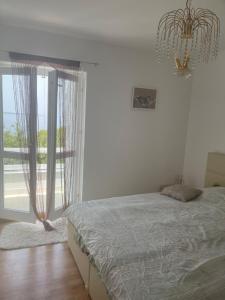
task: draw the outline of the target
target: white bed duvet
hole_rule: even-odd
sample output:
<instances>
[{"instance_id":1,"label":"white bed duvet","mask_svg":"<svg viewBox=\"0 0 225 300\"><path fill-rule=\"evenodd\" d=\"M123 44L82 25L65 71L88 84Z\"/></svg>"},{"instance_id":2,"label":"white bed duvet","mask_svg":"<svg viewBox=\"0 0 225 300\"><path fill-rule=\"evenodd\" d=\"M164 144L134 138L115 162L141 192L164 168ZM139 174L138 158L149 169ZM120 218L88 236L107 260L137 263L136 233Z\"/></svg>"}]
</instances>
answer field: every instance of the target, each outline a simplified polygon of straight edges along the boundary
<instances>
[{"instance_id":1,"label":"white bed duvet","mask_svg":"<svg viewBox=\"0 0 225 300\"><path fill-rule=\"evenodd\" d=\"M86 202L71 207L65 212L69 219L74 225L79 235L80 246L89 254L90 259L95 265L107 289L110 298L117 300L225 300L225 189L221 188L215 189L205 189L203 194L195 201L185 203L157 194L138 195Z\"/></svg>"}]
</instances>

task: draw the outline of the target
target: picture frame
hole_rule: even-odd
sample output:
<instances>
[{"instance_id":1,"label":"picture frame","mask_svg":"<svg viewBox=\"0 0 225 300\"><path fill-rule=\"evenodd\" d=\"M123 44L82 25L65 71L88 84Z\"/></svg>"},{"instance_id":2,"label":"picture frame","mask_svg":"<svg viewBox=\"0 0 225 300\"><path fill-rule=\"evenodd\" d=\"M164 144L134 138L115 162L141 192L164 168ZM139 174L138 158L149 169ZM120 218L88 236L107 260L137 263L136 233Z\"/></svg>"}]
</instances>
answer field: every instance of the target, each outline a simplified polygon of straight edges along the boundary
<instances>
[{"instance_id":1,"label":"picture frame","mask_svg":"<svg viewBox=\"0 0 225 300\"><path fill-rule=\"evenodd\" d=\"M156 99L157 93L156 89L152 89L139 87L135 87L133 88L132 99L132 108L135 110L154 110L156 107Z\"/></svg>"}]
</instances>

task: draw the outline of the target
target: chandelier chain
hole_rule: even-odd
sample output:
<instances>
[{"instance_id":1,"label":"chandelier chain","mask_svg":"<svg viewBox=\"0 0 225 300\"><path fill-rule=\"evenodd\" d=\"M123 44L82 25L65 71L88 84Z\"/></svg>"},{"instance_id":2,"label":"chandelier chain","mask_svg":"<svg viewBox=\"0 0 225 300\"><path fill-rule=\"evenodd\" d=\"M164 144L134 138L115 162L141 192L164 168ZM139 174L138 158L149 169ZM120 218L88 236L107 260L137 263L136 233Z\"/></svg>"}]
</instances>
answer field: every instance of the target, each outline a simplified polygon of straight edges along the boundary
<instances>
[{"instance_id":1,"label":"chandelier chain","mask_svg":"<svg viewBox=\"0 0 225 300\"><path fill-rule=\"evenodd\" d=\"M192 2L192 0L187 0L186 3L186 7L190 9Z\"/></svg>"}]
</instances>

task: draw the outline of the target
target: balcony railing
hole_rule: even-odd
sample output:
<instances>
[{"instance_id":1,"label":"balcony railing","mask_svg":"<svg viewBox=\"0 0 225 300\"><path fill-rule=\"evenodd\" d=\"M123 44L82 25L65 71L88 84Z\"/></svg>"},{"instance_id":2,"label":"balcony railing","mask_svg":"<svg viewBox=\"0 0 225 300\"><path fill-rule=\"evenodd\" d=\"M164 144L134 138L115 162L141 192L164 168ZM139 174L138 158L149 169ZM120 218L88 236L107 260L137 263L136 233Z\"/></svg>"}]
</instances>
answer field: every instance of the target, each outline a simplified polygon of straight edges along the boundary
<instances>
[{"instance_id":1,"label":"balcony railing","mask_svg":"<svg viewBox=\"0 0 225 300\"><path fill-rule=\"evenodd\" d=\"M24 177L24 172L22 164L5 164L4 167L4 207L8 209L18 210L25 211L29 211L29 197ZM56 164L56 170L55 193L55 208L61 207L62 201L62 196L63 184L61 179L62 175L63 169L61 164ZM40 179L41 177L40 191L37 190L37 194L40 193L45 199L46 195L46 191L47 181L46 182L47 174L47 164L38 164L37 167L37 174Z\"/></svg>"}]
</instances>

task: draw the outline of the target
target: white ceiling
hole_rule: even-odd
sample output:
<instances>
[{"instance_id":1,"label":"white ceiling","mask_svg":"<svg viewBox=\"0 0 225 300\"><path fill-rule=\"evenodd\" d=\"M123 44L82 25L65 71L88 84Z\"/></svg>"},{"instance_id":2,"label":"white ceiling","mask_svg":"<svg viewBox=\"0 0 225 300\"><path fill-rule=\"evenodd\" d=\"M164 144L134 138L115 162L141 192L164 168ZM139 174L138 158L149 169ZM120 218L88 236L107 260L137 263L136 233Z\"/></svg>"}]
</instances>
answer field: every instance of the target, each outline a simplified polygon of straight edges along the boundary
<instances>
[{"instance_id":1,"label":"white ceiling","mask_svg":"<svg viewBox=\"0 0 225 300\"><path fill-rule=\"evenodd\" d=\"M185 0L0 0L0 23L10 25L14 25L24 27L34 28L51 32L61 33L104 42L114 44L134 47L149 48L154 44L158 21L164 12L185 6ZM221 17L222 25L222 31L224 31L225 21L225 0L193 0L194 7L204 7L213 10ZM224 35L221 39L225 40Z\"/></svg>"}]
</instances>

